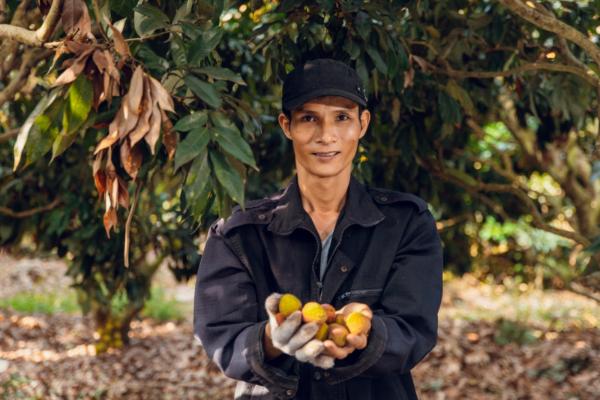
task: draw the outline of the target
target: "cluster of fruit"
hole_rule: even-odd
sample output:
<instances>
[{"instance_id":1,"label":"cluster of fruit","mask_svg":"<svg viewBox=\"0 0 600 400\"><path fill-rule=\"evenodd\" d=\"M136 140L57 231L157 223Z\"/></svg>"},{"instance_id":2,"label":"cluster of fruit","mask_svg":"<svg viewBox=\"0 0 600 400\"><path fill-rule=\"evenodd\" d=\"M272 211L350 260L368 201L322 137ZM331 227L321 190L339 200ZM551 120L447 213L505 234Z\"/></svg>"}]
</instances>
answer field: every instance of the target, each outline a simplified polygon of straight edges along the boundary
<instances>
[{"instance_id":1,"label":"cluster of fruit","mask_svg":"<svg viewBox=\"0 0 600 400\"><path fill-rule=\"evenodd\" d=\"M328 339L333 341L337 346L342 347L346 345L346 338L348 334L366 334L370 330L371 324L370 319L360 312L351 312L347 313L337 312L333 306L329 304L320 304L316 302L308 302L303 305L297 297L291 294L287 293L280 297L278 313L276 315L277 324L281 324L290 315L296 311L301 310L303 323L317 322L320 326L314 338L323 341Z\"/></svg>"}]
</instances>

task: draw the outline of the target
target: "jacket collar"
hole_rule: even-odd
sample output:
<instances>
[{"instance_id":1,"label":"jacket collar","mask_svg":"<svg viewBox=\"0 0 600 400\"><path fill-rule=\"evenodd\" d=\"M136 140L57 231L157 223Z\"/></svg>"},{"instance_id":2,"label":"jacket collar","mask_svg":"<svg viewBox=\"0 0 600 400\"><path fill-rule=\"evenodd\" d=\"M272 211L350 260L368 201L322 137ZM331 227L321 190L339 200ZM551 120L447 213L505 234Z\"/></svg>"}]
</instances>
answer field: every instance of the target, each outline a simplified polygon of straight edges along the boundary
<instances>
[{"instance_id":1,"label":"jacket collar","mask_svg":"<svg viewBox=\"0 0 600 400\"><path fill-rule=\"evenodd\" d=\"M276 203L272 213L272 219L268 226L269 230L275 233L285 235L289 234L299 227L302 227L311 231L315 229L310 217L303 208L301 198L297 175L294 175L289 184L281 194L273 199ZM384 219L384 215L374 203L370 195L361 183L351 176L347 194L346 202L339 218L336 230L341 229L353 224L357 224L364 227L376 225Z\"/></svg>"}]
</instances>

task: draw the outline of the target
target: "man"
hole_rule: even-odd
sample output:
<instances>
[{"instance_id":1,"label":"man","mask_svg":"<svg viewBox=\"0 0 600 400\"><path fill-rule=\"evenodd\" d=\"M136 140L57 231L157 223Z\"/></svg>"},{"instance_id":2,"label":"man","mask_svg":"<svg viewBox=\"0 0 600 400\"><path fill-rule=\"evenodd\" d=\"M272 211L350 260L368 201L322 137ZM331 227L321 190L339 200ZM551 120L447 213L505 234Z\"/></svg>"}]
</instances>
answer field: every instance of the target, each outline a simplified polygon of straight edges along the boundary
<instances>
[{"instance_id":1,"label":"man","mask_svg":"<svg viewBox=\"0 0 600 400\"><path fill-rule=\"evenodd\" d=\"M283 132L293 145L297 173L283 192L248 204L243 211L237 208L228 220L220 220L211 227L197 278L194 318L195 332L209 355L228 377L238 380L235 397L242 399L417 399L410 371L435 345L437 337L437 318L442 292L442 248L433 217L422 199L407 193L365 187L350 175L359 140L366 134L370 119L364 89L355 71L343 63L328 58L308 62L290 73L284 81L282 107L278 120ZM317 323L302 324L298 311L279 324L274 316L281 293L293 293L304 303L311 301L332 304L339 312L360 311L371 320L369 333L349 336L347 346L338 347L331 341L322 342L314 339Z\"/></svg>"}]
</instances>

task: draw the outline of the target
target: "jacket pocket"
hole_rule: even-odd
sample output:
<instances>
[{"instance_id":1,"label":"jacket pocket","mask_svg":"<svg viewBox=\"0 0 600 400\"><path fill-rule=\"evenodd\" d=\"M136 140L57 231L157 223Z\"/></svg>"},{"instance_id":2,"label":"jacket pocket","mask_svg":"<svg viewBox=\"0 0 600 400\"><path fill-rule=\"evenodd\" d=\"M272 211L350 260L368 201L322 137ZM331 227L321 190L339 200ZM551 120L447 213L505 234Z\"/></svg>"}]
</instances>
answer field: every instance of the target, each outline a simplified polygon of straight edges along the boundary
<instances>
[{"instance_id":1,"label":"jacket pocket","mask_svg":"<svg viewBox=\"0 0 600 400\"><path fill-rule=\"evenodd\" d=\"M369 297L378 298L381 294L384 288L379 288L377 289L357 289L348 291L343 293L338 296L338 301L343 302L358 299L371 298Z\"/></svg>"}]
</instances>

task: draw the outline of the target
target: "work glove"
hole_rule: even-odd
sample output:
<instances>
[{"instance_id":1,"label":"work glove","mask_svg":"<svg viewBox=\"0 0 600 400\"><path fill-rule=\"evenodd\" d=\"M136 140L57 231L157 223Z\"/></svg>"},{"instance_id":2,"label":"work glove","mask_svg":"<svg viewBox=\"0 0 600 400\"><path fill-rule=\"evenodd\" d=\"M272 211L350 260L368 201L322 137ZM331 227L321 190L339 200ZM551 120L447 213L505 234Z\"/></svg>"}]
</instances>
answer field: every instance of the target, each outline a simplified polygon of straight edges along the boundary
<instances>
[{"instance_id":1,"label":"work glove","mask_svg":"<svg viewBox=\"0 0 600 400\"><path fill-rule=\"evenodd\" d=\"M269 316L270 333L272 341L274 347L286 354L296 357L300 362L308 362L318 367L326 369L333 367L334 361L333 357L321 355L324 350L323 342L313 338L319 329L319 323L313 322L302 325L302 316L301 311L295 311L279 324L276 317L279 306L279 301L282 295L278 293L273 293L265 300L265 308Z\"/></svg>"}]
</instances>

